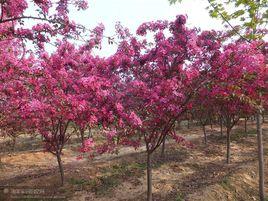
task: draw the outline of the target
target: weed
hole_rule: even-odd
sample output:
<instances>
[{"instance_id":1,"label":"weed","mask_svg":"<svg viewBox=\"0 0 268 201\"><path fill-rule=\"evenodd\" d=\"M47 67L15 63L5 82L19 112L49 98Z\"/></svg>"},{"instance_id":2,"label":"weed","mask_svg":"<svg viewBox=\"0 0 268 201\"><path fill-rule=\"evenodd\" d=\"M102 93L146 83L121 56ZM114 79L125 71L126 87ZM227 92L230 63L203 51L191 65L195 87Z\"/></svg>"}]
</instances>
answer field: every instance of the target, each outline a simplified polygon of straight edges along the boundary
<instances>
[{"instance_id":1,"label":"weed","mask_svg":"<svg viewBox=\"0 0 268 201\"><path fill-rule=\"evenodd\" d=\"M84 179L71 178L69 181L70 184L75 185L83 185L88 184L88 180Z\"/></svg>"},{"instance_id":2,"label":"weed","mask_svg":"<svg viewBox=\"0 0 268 201\"><path fill-rule=\"evenodd\" d=\"M228 176L225 176L221 182L220 185L227 190L228 190L232 187L231 186L230 180Z\"/></svg>"},{"instance_id":3,"label":"weed","mask_svg":"<svg viewBox=\"0 0 268 201\"><path fill-rule=\"evenodd\" d=\"M175 201L184 201L183 195L181 194L177 194Z\"/></svg>"},{"instance_id":4,"label":"weed","mask_svg":"<svg viewBox=\"0 0 268 201\"><path fill-rule=\"evenodd\" d=\"M95 193L98 195L104 195L110 192L111 189L119 185L120 181L119 183L119 178L118 178L114 176L104 176L99 178L99 184L95 189Z\"/></svg>"}]
</instances>

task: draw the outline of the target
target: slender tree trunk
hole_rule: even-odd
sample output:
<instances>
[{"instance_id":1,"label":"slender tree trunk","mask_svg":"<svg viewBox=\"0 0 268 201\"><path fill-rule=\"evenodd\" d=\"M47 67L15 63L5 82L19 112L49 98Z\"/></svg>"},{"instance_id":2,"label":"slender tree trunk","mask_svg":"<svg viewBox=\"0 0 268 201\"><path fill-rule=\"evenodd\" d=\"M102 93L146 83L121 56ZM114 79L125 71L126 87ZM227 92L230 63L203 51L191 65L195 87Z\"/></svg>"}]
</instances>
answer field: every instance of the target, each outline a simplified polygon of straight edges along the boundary
<instances>
[{"instance_id":1,"label":"slender tree trunk","mask_svg":"<svg viewBox=\"0 0 268 201\"><path fill-rule=\"evenodd\" d=\"M187 120L187 128L190 129L190 122L191 121Z\"/></svg>"},{"instance_id":2,"label":"slender tree trunk","mask_svg":"<svg viewBox=\"0 0 268 201\"><path fill-rule=\"evenodd\" d=\"M227 156L226 161L227 162L225 163L230 164L230 128L227 128L227 133L226 137L227 141L226 140L227 145L226 143L227 147L227 153L226 158Z\"/></svg>"},{"instance_id":3,"label":"slender tree trunk","mask_svg":"<svg viewBox=\"0 0 268 201\"><path fill-rule=\"evenodd\" d=\"M205 125L202 125L204 137L204 143L207 144L207 135Z\"/></svg>"},{"instance_id":4,"label":"slender tree trunk","mask_svg":"<svg viewBox=\"0 0 268 201\"><path fill-rule=\"evenodd\" d=\"M57 152L56 155L59 169L61 178L61 186L63 186L64 182L64 172L61 158L61 154Z\"/></svg>"},{"instance_id":5,"label":"slender tree trunk","mask_svg":"<svg viewBox=\"0 0 268 201\"><path fill-rule=\"evenodd\" d=\"M245 122L244 127L246 135L248 131L247 128L247 123L248 119L249 118L245 117Z\"/></svg>"},{"instance_id":6,"label":"slender tree trunk","mask_svg":"<svg viewBox=\"0 0 268 201\"><path fill-rule=\"evenodd\" d=\"M94 137L92 135L92 133L90 126L88 129L89 133L88 134L89 139L90 138Z\"/></svg>"},{"instance_id":7,"label":"slender tree trunk","mask_svg":"<svg viewBox=\"0 0 268 201\"><path fill-rule=\"evenodd\" d=\"M261 121L262 116L261 111L258 111L258 113L256 117L257 121L257 133L258 149L258 153L259 171L259 191L260 201L264 201L265 196L264 195L264 164L263 151L263 147L262 130L262 119Z\"/></svg>"},{"instance_id":8,"label":"slender tree trunk","mask_svg":"<svg viewBox=\"0 0 268 201\"><path fill-rule=\"evenodd\" d=\"M211 119L210 122L211 129L213 129L213 123Z\"/></svg>"},{"instance_id":9,"label":"slender tree trunk","mask_svg":"<svg viewBox=\"0 0 268 201\"><path fill-rule=\"evenodd\" d=\"M223 121L221 117L220 122L220 127L221 137L223 137Z\"/></svg>"},{"instance_id":10,"label":"slender tree trunk","mask_svg":"<svg viewBox=\"0 0 268 201\"><path fill-rule=\"evenodd\" d=\"M176 129L179 130L181 129L181 122L177 122L177 124L175 125L177 125Z\"/></svg>"},{"instance_id":11,"label":"slender tree trunk","mask_svg":"<svg viewBox=\"0 0 268 201\"><path fill-rule=\"evenodd\" d=\"M32 134L30 137L31 140L34 140L36 137L36 135Z\"/></svg>"},{"instance_id":12,"label":"slender tree trunk","mask_svg":"<svg viewBox=\"0 0 268 201\"><path fill-rule=\"evenodd\" d=\"M149 153L147 153L147 201L152 201L152 174L151 159L151 154Z\"/></svg>"},{"instance_id":13,"label":"slender tree trunk","mask_svg":"<svg viewBox=\"0 0 268 201\"><path fill-rule=\"evenodd\" d=\"M83 144L85 139L84 134L84 129L81 128L79 129L80 131L81 143Z\"/></svg>"},{"instance_id":14,"label":"slender tree trunk","mask_svg":"<svg viewBox=\"0 0 268 201\"><path fill-rule=\"evenodd\" d=\"M15 151L16 145L16 137L12 137L12 147L13 153Z\"/></svg>"},{"instance_id":15,"label":"slender tree trunk","mask_svg":"<svg viewBox=\"0 0 268 201\"><path fill-rule=\"evenodd\" d=\"M166 136L165 136L162 143L161 154L161 158L165 158L165 146L166 140Z\"/></svg>"}]
</instances>

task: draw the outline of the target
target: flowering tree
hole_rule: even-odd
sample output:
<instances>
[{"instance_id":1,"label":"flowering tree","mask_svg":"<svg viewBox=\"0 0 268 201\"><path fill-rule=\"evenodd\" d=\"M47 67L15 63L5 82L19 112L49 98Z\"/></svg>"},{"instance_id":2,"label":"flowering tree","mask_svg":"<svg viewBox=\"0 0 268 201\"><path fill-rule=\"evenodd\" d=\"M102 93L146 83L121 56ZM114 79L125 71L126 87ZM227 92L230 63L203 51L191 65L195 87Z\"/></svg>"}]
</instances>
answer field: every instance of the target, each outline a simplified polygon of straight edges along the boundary
<instances>
[{"instance_id":1,"label":"flowering tree","mask_svg":"<svg viewBox=\"0 0 268 201\"><path fill-rule=\"evenodd\" d=\"M24 80L24 77L27 73L28 64L32 57L25 58L29 50L25 46L24 41L29 40L35 43L38 47L43 48L44 43L49 42L51 37L54 37L58 35L68 36L77 34L78 26L68 18L68 9L70 6L74 6L78 9L85 9L87 5L86 1L80 0L74 1L62 0L55 3L49 0L41 1L36 0L32 1L20 0L5 0L0 2L0 39L1 59L0 74L1 80L0 104L3 106L1 116L1 129L5 131L8 134L14 137L22 130L23 123L15 123L17 122L21 122L20 119L16 118L15 113L18 108L18 104L14 104L15 98L21 98L23 92L22 88ZM28 9L34 9L35 11L28 12Z\"/></svg>"},{"instance_id":2,"label":"flowering tree","mask_svg":"<svg viewBox=\"0 0 268 201\"><path fill-rule=\"evenodd\" d=\"M66 44L62 44L59 48L57 52L50 56L43 52L42 58L37 65L31 68L31 75L28 80L29 84L28 83L29 96L27 101L21 111L21 116L28 125L33 125L39 133L43 136L45 143L45 149L55 155L57 159L61 175L61 181L63 185L64 176L61 158L62 149L70 136L67 132L68 125L74 118L76 112L83 109L84 102L75 97L75 91L71 88L74 82L71 71L68 71L68 60L64 60L63 57L68 51L71 52L70 47Z\"/></svg>"},{"instance_id":3,"label":"flowering tree","mask_svg":"<svg viewBox=\"0 0 268 201\"><path fill-rule=\"evenodd\" d=\"M238 41L236 42L225 46L222 53L218 58L218 63L215 63L215 67L220 69L215 78L211 84L211 92L210 97L219 113L227 130L227 163L230 163L230 133L233 127L238 121L241 116L251 110L251 108L256 106L257 101L260 99L259 92L265 85L265 73L264 56L258 48L259 43L249 44Z\"/></svg>"},{"instance_id":4,"label":"flowering tree","mask_svg":"<svg viewBox=\"0 0 268 201\"><path fill-rule=\"evenodd\" d=\"M79 26L69 19L68 15L69 13L70 7L76 7L78 10L87 8L87 2L83 0L69 1L71 0L62 0L55 2L48 0L36 0L32 1L22 0L4 0L0 2L0 11L1 15L0 20L0 25L1 29L0 34L0 40L11 40L14 38L20 39L20 43L26 40L31 40L40 47L43 47L44 43L49 41L51 37L53 37L59 34L65 36L69 36L73 34L77 34ZM26 9L35 10L30 12Z\"/></svg>"},{"instance_id":5,"label":"flowering tree","mask_svg":"<svg viewBox=\"0 0 268 201\"><path fill-rule=\"evenodd\" d=\"M110 85L109 79L105 77L100 77L103 75L108 75L104 72L106 67L102 59L93 57L90 53L90 49L83 47L78 49L73 45L65 41L59 43L57 51L50 56L44 52L40 60L36 60L36 64L32 67L28 81L27 88L29 92L28 100L21 110L21 116L28 125L33 125L43 137L45 141L45 149L55 155L57 159L61 175L61 181L63 185L64 176L61 158L62 151L66 143L72 134L67 131L70 122L74 122L80 126L97 124L101 118L102 113L100 111L105 109L106 102L108 98L108 88Z\"/></svg>"},{"instance_id":6,"label":"flowering tree","mask_svg":"<svg viewBox=\"0 0 268 201\"><path fill-rule=\"evenodd\" d=\"M136 33L141 37L141 40L135 37L125 37L120 44L117 52L113 57L109 58L109 64L115 68L114 72L120 76L117 85L115 112L117 119L117 124L111 127L107 135L108 142L106 147L114 148L118 145L131 145L135 147L140 146L141 142L145 143L147 154L147 181L148 185L147 200L152 201L152 175L151 158L153 153L163 142L167 134L176 140L176 141L190 146L184 139L176 134L174 130L175 123L190 107L189 102L198 87L203 80L205 76L199 77L199 69L195 67L195 60L200 49L197 44L197 35L196 31L185 27L186 19L184 16L178 16L175 22L160 21L141 24ZM149 31L153 33L154 39L153 43L142 38ZM165 35L166 30L170 33Z\"/></svg>"},{"instance_id":7,"label":"flowering tree","mask_svg":"<svg viewBox=\"0 0 268 201\"><path fill-rule=\"evenodd\" d=\"M68 17L68 4L73 3L80 8L86 8L86 2L62 0L53 5L50 1L33 1L32 4L38 7L39 12L38 16L29 16L25 14L28 4L25 0L9 1L1 1L0 40L1 55L0 84L0 126L9 132L19 132L25 130L37 130L43 137L45 141L45 149L57 157L62 185L64 180L64 175L61 157L64 146L70 137L68 126L72 122L79 127L83 141L82 152L91 151L92 139L84 140L83 134L86 127L91 127L101 124L104 129L104 134L107 140L102 146L97 147L100 153L113 151L119 145L138 147L144 143L146 147L147 163L148 201L152 201L152 169L151 165L152 155L159 146L165 142L166 136L170 136L178 142L187 146L191 146L186 140L176 134L174 127L176 123L192 111L196 112L203 121L204 128L212 111L218 111L227 129L227 163L230 163L230 131L242 115L251 110L263 101L259 93L266 88L267 71L264 64L264 53L259 50L261 45L258 41L250 44L239 41L224 46L220 41L221 35L214 31L198 33L196 29L189 29L185 27L186 20L185 16L178 16L174 22L161 21L145 23L138 28L136 38L118 24L117 31L121 40L117 52L109 58L101 58L91 55L92 48L101 43L104 28L101 24L92 31L92 36L85 45L77 48L65 39L58 41L57 51L50 55L44 51L40 51L38 59L31 55L26 57L21 41L32 40L41 48L53 36L60 34L64 36L75 35L77 27ZM24 27L24 21L29 19L44 22L40 24L36 24L30 29ZM148 38L148 31L154 36L151 42ZM57 14L50 14L54 6ZM206 142L206 131L204 132Z\"/></svg>"},{"instance_id":8,"label":"flowering tree","mask_svg":"<svg viewBox=\"0 0 268 201\"><path fill-rule=\"evenodd\" d=\"M14 148L17 136L22 133L26 131L30 132L31 128L25 126L22 120L19 115L19 110L27 98L27 89L25 86L26 81L25 78L29 71L29 67L32 63L32 57L25 58L23 48L16 42L19 40L4 40L0 42L1 53L0 56L0 94L0 123L1 135L10 136L13 141L13 148Z\"/></svg>"},{"instance_id":9,"label":"flowering tree","mask_svg":"<svg viewBox=\"0 0 268 201\"><path fill-rule=\"evenodd\" d=\"M193 106L192 111L193 115L200 123L202 127L204 136L204 143L207 144L207 137L206 124L207 126L211 118L212 114L214 114L213 108L214 109L215 109L212 104L211 100L210 99L210 92L208 88L205 87L207 86L203 86L195 95L193 101Z\"/></svg>"},{"instance_id":10,"label":"flowering tree","mask_svg":"<svg viewBox=\"0 0 268 201\"><path fill-rule=\"evenodd\" d=\"M267 34L267 30L266 26L268 19L268 14L267 0L248 1L242 0L232 0L223 2L215 0L208 0L209 5L208 9L211 17L221 19L230 29L229 34L229 38L234 36L244 40L245 41L250 43L253 41L257 41L263 39ZM260 200L264 201L265 197L264 192L264 161L263 152L262 129L263 105L263 101L259 101L259 105L257 109L255 106L256 116L256 120L258 148L259 172L259 192ZM172 4L183 0L168 0ZM262 95L262 92L259 93ZM267 55L267 49L266 52Z\"/></svg>"},{"instance_id":11,"label":"flowering tree","mask_svg":"<svg viewBox=\"0 0 268 201\"><path fill-rule=\"evenodd\" d=\"M75 7L79 10L88 8L86 1L80 0L75 1L63 0L55 2L48 0L42 1L36 0L32 1L20 0L5 0L0 2L0 44L1 52L0 79L1 83L0 90L0 105L1 109L0 124L2 131L14 137L22 131L31 131L38 125L39 130L43 134L47 131L41 128L41 123L44 127L53 124L54 130L58 130L63 135L69 122L65 119L60 122L48 122L49 117L53 116L51 120L60 113L57 109L49 107L47 98L51 98L50 101L54 100L56 105L57 101L64 101L64 96L59 89L54 91L58 92L54 99L49 95L52 95L52 85L56 84L54 79L61 76L63 71L48 71L54 68L45 63L45 59L41 63L31 55L27 54L30 50L25 47L24 42L30 40L39 47L43 55L42 49L45 43L49 42L51 38L60 35L64 38L71 36L77 37L79 32L81 32L80 27L70 20L68 16L70 7ZM57 150L50 146L47 148L57 154L62 149L61 145L66 139L63 137L50 137L45 140L57 145ZM40 118L33 118L33 124L25 124L24 120L29 118L35 112L40 112ZM49 58L45 56L47 60L51 59L50 64L55 62L55 54L53 58ZM47 83L47 87L38 85ZM29 13L28 10L35 9Z\"/></svg>"}]
</instances>

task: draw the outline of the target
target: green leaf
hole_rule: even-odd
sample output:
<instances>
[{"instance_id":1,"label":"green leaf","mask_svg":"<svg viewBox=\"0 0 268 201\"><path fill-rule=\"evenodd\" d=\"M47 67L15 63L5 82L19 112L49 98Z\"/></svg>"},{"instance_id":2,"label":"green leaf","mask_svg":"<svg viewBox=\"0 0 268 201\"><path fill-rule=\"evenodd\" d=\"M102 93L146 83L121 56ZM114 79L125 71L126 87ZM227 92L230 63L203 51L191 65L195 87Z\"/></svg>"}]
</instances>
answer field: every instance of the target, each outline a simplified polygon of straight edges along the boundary
<instances>
[{"instance_id":1,"label":"green leaf","mask_svg":"<svg viewBox=\"0 0 268 201\"><path fill-rule=\"evenodd\" d=\"M238 10L236 11L229 16L232 18L237 18L245 14L245 11L243 10Z\"/></svg>"},{"instance_id":2,"label":"green leaf","mask_svg":"<svg viewBox=\"0 0 268 201\"><path fill-rule=\"evenodd\" d=\"M218 17L218 13L217 10L211 10L210 12L210 16L213 18L217 18Z\"/></svg>"},{"instance_id":3,"label":"green leaf","mask_svg":"<svg viewBox=\"0 0 268 201\"><path fill-rule=\"evenodd\" d=\"M181 3L183 1L181 0L169 0L170 4Z\"/></svg>"}]
</instances>

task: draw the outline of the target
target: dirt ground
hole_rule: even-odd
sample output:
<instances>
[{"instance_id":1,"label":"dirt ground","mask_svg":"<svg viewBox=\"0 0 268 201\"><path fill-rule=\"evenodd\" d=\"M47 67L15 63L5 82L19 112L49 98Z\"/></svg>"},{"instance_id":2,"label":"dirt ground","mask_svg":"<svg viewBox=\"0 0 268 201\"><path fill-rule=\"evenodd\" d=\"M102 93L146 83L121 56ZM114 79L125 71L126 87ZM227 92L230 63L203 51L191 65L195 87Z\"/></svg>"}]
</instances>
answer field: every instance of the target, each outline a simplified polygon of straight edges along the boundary
<instances>
[{"instance_id":1,"label":"dirt ground","mask_svg":"<svg viewBox=\"0 0 268 201\"><path fill-rule=\"evenodd\" d=\"M60 179L56 158L49 153L43 152L40 139L20 138L15 152L1 152L0 183L0 200L59 200L82 201L86 200L95 201L139 201L146 200L146 171L144 147L137 150L130 148L122 148L117 156L106 154L93 159L85 158L81 160L76 159L78 155L77 148L79 144L75 141L68 145L64 151L63 160L65 172L65 183L63 187L59 187ZM202 141L202 129L198 127L184 128L178 131L195 145L193 149L187 149L169 140L166 147L165 159L161 159L159 151L155 152L153 159L153 196L155 201L243 201L258 200L258 174L256 133L253 121L249 127L248 136L243 133L243 122L233 130L231 148L231 164L227 165L225 161L226 148L225 143L225 138L220 136L219 128L215 126L213 128L207 127L209 136L207 146ZM41 191L36 193L41 198L33 199L27 198L21 199L27 193L24 189L45 189L45 192ZM265 168L268 164L268 123L264 127ZM8 150L9 146L5 140L0 139L1 150ZM268 167L265 171L266 179L266 195L268 195ZM44 199L45 195L49 195L50 199ZM22 188L24 191L17 191Z\"/></svg>"}]
</instances>

